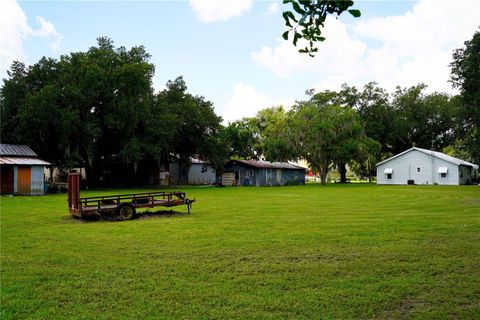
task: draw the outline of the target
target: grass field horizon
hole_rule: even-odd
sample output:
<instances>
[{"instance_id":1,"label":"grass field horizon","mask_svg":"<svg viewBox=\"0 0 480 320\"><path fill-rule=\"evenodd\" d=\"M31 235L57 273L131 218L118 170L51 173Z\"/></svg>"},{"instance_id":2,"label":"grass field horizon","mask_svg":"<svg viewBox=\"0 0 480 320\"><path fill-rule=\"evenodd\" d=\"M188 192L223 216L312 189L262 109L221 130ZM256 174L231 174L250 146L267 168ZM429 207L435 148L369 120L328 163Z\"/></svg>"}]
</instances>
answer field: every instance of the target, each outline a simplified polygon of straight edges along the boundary
<instances>
[{"instance_id":1,"label":"grass field horizon","mask_svg":"<svg viewBox=\"0 0 480 320\"><path fill-rule=\"evenodd\" d=\"M130 221L83 221L69 217L65 193L38 197L1 197L1 319L306 319L480 319L480 186L380 186L367 184L327 185L310 184L305 186L260 188L176 187L197 200L189 216L184 207L174 208L181 213L142 216ZM82 190L82 196L139 192L143 189Z\"/></svg>"}]
</instances>

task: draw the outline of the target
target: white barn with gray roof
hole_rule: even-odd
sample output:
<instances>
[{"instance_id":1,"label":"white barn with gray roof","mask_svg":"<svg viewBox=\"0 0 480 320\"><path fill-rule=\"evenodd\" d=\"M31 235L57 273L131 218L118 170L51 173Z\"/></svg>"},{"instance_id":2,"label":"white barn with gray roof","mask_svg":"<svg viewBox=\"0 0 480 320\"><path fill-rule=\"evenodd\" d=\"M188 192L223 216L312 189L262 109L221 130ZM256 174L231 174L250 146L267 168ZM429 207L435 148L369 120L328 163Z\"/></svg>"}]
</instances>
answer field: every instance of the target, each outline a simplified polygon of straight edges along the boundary
<instances>
[{"instance_id":1,"label":"white barn with gray roof","mask_svg":"<svg viewBox=\"0 0 480 320\"><path fill-rule=\"evenodd\" d=\"M447 155L443 153L415 147L414 147L381 162L377 164L377 184L394 184L398 185L415 184L461 185L466 184L470 184L476 177L478 173L478 165Z\"/></svg>"}]
</instances>

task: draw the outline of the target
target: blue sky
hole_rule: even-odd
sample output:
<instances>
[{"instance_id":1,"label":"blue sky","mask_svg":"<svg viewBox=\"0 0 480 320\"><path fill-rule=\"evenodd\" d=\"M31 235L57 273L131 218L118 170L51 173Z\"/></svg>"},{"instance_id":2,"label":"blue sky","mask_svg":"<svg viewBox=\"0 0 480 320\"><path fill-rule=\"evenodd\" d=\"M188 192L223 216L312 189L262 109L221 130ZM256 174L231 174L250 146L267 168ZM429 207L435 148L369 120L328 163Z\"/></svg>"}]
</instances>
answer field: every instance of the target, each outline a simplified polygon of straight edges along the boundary
<instances>
[{"instance_id":1,"label":"blue sky","mask_svg":"<svg viewBox=\"0 0 480 320\"><path fill-rule=\"evenodd\" d=\"M43 56L55 57L75 51L85 51L96 42L98 36L108 36L119 46L129 47L143 44L152 56L151 61L156 67L154 86L160 91L168 80L183 75L191 93L202 95L213 102L216 112L228 121L255 114L259 109L281 104L288 107L296 100L305 99L304 91L311 88L335 90L343 83L360 86L374 80L391 91L396 85L407 86L423 82L429 85L430 90L454 93L448 81L452 49L462 46L465 40L470 39L480 24L480 0L458 0L455 7L447 0L389 1L356 1L355 7L362 11L361 19L354 19L346 15L339 20L333 19L327 22L327 41L320 45L320 53L313 59L296 52L294 47L280 38L284 28L281 12L284 8L280 1L226 0L145 1L28 1L0 0L0 29L5 31L0 34L0 77L5 78L7 69L15 58L31 65Z\"/></svg>"}]
</instances>

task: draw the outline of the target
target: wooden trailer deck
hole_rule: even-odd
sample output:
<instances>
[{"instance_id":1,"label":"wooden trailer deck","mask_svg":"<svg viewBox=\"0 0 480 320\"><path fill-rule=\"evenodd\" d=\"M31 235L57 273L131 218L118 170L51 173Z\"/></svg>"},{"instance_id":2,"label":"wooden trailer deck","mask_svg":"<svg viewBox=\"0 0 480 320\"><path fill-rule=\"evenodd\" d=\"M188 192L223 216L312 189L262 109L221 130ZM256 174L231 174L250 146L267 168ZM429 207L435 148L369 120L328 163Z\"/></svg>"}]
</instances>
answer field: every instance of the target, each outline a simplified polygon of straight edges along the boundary
<instances>
[{"instance_id":1,"label":"wooden trailer deck","mask_svg":"<svg viewBox=\"0 0 480 320\"><path fill-rule=\"evenodd\" d=\"M79 177L78 173L71 173L68 177L68 199L69 211L73 216L84 217L91 215L106 214L116 214L120 219L125 220L131 219L135 214L137 208L152 208L160 206L166 207L170 207L182 205L186 205L189 214L194 200L186 198L186 193L180 191L172 192L156 192L128 194L105 196L90 197L80 198Z\"/></svg>"}]
</instances>

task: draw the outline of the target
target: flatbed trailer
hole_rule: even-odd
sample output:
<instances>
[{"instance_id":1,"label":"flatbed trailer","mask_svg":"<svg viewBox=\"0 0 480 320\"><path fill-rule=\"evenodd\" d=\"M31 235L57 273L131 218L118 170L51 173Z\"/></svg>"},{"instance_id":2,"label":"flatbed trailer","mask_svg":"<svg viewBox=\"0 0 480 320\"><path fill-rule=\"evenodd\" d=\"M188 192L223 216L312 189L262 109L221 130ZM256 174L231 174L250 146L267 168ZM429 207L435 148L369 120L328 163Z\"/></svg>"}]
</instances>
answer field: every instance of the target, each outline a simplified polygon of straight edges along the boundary
<instances>
[{"instance_id":1,"label":"flatbed trailer","mask_svg":"<svg viewBox=\"0 0 480 320\"><path fill-rule=\"evenodd\" d=\"M134 217L137 208L152 208L160 206L165 207L170 207L182 205L186 205L189 215L193 203L196 199L187 199L185 193L180 191L170 192L154 192L114 195L108 196L85 197L80 198L80 177L78 173L69 173L68 178L68 204L70 215L82 218L94 215L110 214L116 214L122 220L128 220Z\"/></svg>"}]
</instances>

